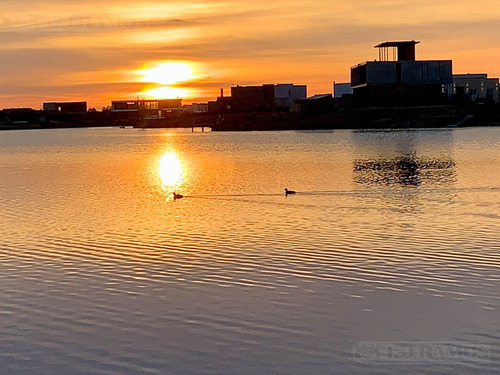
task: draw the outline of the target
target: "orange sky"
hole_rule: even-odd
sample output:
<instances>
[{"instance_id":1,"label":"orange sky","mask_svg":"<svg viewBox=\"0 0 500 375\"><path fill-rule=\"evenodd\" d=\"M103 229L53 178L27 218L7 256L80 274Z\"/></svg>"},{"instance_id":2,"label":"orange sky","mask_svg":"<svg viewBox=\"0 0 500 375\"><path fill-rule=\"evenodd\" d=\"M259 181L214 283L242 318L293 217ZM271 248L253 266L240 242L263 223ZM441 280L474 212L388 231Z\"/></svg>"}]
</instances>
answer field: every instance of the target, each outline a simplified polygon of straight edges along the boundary
<instances>
[{"instance_id":1,"label":"orange sky","mask_svg":"<svg viewBox=\"0 0 500 375\"><path fill-rule=\"evenodd\" d=\"M193 76L185 81L169 84L186 91L165 90L161 93L182 94L186 102L214 99L222 86L229 95L229 88L236 84L289 83L308 84L308 94L332 92L332 81L349 81L349 67L365 60L379 58L373 45L386 40L420 40L417 50L417 59L453 59L454 73L483 72L495 77L500 76L500 2L496 0L476 2L457 0L385 0L369 1L363 0L271 1L255 0L251 2L193 0L189 2L175 1L89 0L85 2L22 0L2 0L2 12L0 16L0 108L22 106L40 108L44 101L86 100L98 109L109 104L110 100L142 97L144 91L159 88L153 77L139 73L140 69L153 69L161 62L175 61L187 64Z\"/></svg>"}]
</instances>

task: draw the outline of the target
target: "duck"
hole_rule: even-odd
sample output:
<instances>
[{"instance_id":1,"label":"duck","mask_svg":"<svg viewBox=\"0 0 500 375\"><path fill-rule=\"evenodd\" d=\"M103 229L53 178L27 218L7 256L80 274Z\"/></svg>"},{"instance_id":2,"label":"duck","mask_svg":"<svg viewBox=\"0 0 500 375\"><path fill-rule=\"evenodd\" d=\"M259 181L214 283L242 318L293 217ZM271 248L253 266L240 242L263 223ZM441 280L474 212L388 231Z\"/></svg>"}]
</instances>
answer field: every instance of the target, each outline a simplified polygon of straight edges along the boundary
<instances>
[{"instance_id":1,"label":"duck","mask_svg":"<svg viewBox=\"0 0 500 375\"><path fill-rule=\"evenodd\" d=\"M184 196L180 194L178 194L174 192L173 193L173 197L174 201L180 199L182 199Z\"/></svg>"},{"instance_id":2,"label":"duck","mask_svg":"<svg viewBox=\"0 0 500 375\"><path fill-rule=\"evenodd\" d=\"M285 188L285 194L286 196L296 194L296 192L292 190L287 190L289 189Z\"/></svg>"}]
</instances>

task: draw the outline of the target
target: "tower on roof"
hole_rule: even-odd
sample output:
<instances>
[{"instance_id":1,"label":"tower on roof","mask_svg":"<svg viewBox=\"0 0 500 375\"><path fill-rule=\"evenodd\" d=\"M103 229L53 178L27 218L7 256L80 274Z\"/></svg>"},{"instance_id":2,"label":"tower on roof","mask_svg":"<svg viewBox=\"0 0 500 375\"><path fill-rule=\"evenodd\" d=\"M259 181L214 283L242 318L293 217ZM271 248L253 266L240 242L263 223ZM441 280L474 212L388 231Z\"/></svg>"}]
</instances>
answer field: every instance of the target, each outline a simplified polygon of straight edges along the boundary
<instances>
[{"instance_id":1,"label":"tower on roof","mask_svg":"<svg viewBox=\"0 0 500 375\"><path fill-rule=\"evenodd\" d=\"M411 41L405 41L385 42L377 45L373 48L379 48L379 61L416 61L415 45L421 42L412 40ZM391 56L391 51L392 53L392 59Z\"/></svg>"}]
</instances>

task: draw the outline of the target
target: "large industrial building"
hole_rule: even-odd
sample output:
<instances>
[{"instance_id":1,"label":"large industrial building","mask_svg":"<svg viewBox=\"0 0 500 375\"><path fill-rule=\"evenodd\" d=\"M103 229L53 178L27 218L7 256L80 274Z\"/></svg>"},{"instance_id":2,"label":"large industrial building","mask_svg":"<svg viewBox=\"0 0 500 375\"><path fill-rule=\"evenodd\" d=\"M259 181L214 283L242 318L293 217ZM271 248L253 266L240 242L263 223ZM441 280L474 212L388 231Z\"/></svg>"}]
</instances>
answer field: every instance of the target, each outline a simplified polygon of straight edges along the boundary
<instances>
[{"instance_id":1,"label":"large industrial building","mask_svg":"<svg viewBox=\"0 0 500 375\"><path fill-rule=\"evenodd\" d=\"M379 51L379 60L369 61L359 64L351 68L351 83L355 103L366 105L389 105L436 104L448 101L447 88L453 83L452 72L452 60L434 60L416 61L415 45L420 42L414 41L398 41L396 42L385 42L375 46Z\"/></svg>"}]
</instances>

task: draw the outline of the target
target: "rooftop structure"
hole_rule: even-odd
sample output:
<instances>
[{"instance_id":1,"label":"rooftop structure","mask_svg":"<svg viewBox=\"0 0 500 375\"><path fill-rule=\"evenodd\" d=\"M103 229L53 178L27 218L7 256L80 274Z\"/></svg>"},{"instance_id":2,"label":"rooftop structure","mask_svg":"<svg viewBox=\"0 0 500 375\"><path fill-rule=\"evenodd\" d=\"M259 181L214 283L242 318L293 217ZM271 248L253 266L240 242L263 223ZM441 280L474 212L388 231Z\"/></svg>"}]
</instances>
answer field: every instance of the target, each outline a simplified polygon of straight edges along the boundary
<instances>
[{"instance_id":1,"label":"rooftop structure","mask_svg":"<svg viewBox=\"0 0 500 375\"><path fill-rule=\"evenodd\" d=\"M379 48L379 61L390 61L392 51L392 61L412 61L416 60L415 45L421 42L412 40L413 41L405 41L385 42L377 45L373 48Z\"/></svg>"}]
</instances>

